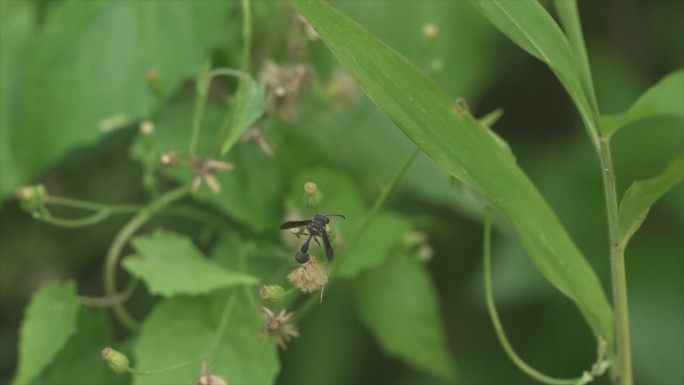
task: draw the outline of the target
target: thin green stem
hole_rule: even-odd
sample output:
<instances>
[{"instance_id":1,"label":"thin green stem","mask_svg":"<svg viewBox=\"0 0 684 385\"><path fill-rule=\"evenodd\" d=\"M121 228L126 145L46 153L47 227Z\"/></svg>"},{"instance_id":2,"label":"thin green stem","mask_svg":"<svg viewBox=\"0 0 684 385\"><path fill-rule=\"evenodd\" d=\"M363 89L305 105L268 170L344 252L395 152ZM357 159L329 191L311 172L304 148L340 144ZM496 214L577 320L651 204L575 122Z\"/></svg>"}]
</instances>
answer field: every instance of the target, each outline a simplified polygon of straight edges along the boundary
<instances>
[{"instance_id":1,"label":"thin green stem","mask_svg":"<svg viewBox=\"0 0 684 385\"><path fill-rule=\"evenodd\" d=\"M629 327L628 299L624 253L624 248L620 242L621 236L619 224L619 209L616 188L616 184L609 139L605 138L601 141L599 157L601 161L608 222L611 257L612 284L614 305L616 337L617 360L613 374L615 384L628 385L633 385L631 355L631 347Z\"/></svg>"},{"instance_id":2,"label":"thin green stem","mask_svg":"<svg viewBox=\"0 0 684 385\"><path fill-rule=\"evenodd\" d=\"M164 207L181 198L188 194L191 189L184 185L161 196L141 211L128 222L119 232L110 246L105 260L104 279L105 289L106 295L111 297L116 295L117 291L116 284L116 270L121 252L129 240L153 215ZM114 313L127 328L134 330L137 328L137 323L130 315L122 305L118 304L113 307Z\"/></svg>"},{"instance_id":3,"label":"thin green stem","mask_svg":"<svg viewBox=\"0 0 684 385\"><path fill-rule=\"evenodd\" d=\"M165 368L160 369L156 370L142 370L131 368L127 371L133 374L146 375L153 375L173 370L195 363L200 361L203 359L200 357L196 357Z\"/></svg>"},{"instance_id":4,"label":"thin green stem","mask_svg":"<svg viewBox=\"0 0 684 385\"><path fill-rule=\"evenodd\" d=\"M581 382L582 378L562 379L550 377L538 371L527 364L520 358L512 347L505 334L495 306L492 287L491 276L491 209L488 204L485 209L484 222L484 263L485 285L485 291L487 307L489 313L497 336L502 346L509 357L522 371L539 381L548 384L562 385L569 384L576 384Z\"/></svg>"},{"instance_id":5,"label":"thin green stem","mask_svg":"<svg viewBox=\"0 0 684 385\"><path fill-rule=\"evenodd\" d=\"M99 307L111 307L115 305L122 304L130 298L136 287L139 280L136 278L130 278L124 290L114 296L99 297L85 296L77 296L80 303L86 306Z\"/></svg>"},{"instance_id":6,"label":"thin green stem","mask_svg":"<svg viewBox=\"0 0 684 385\"><path fill-rule=\"evenodd\" d=\"M243 36L242 70L244 74L249 74L250 70L251 55L252 41L252 27L251 8L249 0L242 0L243 21L242 38Z\"/></svg>"},{"instance_id":7,"label":"thin green stem","mask_svg":"<svg viewBox=\"0 0 684 385\"><path fill-rule=\"evenodd\" d=\"M234 289L229 295L225 306L224 307L220 323L217 331L214 337L207 353L207 360L210 364L222 337L231 315L236 302L237 293Z\"/></svg>"},{"instance_id":8,"label":"thin green stem","mask_svg":"<svg viewBox=\"0 0 684 385\"><path fill-rule=\"evenodd\" d=\"M76 199L53 196L48 196L45 201L46 204L62 206L91 211L100 211L107 210L113 214L135 213L145 206L143 205L136 205L132 204L128 205L109 205Z\"/></svg>"},{"instance_id":9,"label":"thin green stem","mask_svg":"<svg viewBox=\"0 0 684 385\"><path fill-rule=\"evenodd\" d=\"M204 116L204 111L207 101L211 79L209 75L210 68L210 64L208 61L204 66L197 80L197 97L193 114L192 126L188 152L191 158L195 155L203 116Z\"/></svg>"},{"instance_id":10,"label":"thin green stem","mask_svg":"<svg viewBox=\"0 0 684 385\"><path fill-rule=\"evenodd\" d=\"M96 224L106 219L111 215L111 211L107 209L104 209L91 215L81 218L74 219L60 218L55 217L50 213L46 207L41 207L39 211L39 215L35 216L36 219L56 226L68 228L76 228L88 226Z\"/></svg>"},{"instance_id":11,"label":"thin green stem","mask_svg":"<svg viewBox=\"0 0 684 385\"><path fill-rule=\"evenodd\" d=\"M234 69L230 68L216 68L212 70L209 73L210 78L212 78L216 76L222 76L220 75L226 76L235 77L239 79L242 79L248 75L246 73L239 70Z\"/></svg>"}]
</instances>

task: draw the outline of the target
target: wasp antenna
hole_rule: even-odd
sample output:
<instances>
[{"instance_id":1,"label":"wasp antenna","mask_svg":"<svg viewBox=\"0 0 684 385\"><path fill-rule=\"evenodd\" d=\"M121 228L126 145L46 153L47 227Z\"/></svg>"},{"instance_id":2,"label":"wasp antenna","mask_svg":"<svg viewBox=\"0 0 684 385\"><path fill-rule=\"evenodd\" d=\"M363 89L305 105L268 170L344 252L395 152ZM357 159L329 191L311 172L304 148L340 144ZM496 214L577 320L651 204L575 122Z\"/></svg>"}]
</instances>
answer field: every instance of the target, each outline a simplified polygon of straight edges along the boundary
<instances>
[{"instance_id":1,"label":"wasp antenna","mask_svg":"<svg viewBox=\"0 0 684 385\"><path fill-rule=\"evenodd\" d=\"M346 219L346 217L344 215L340 214L325 214L325 216L331 216L340 217L344 219Z\"/></svg>"}]
</instances>

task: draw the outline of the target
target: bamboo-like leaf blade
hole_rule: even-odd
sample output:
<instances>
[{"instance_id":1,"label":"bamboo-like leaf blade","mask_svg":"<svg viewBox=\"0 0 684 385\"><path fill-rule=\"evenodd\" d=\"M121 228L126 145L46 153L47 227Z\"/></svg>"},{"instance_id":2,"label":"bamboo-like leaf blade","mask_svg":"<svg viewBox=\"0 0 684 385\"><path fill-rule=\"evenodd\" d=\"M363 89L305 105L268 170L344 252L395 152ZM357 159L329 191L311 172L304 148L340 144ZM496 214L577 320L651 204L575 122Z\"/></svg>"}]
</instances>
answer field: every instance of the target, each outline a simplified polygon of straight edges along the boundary
<instances>
[{"instance_id":1,"label":"bamboo-like leaf blade","mask_svg":"<svg viewBox=\"0 0 684 385\"><path fill-rule=\"evenodd\" d=\"M621 234L621 242L624 246L641 225L645 219L651 206L663 195L675 186L684 180L684 153L680 153L661 174L651 179L634 182L628 189L622 199L620 206L619 219Z\"/></svg>"},{"instance_id":2,"label":"bamboo-like leaf blade","mask_svg":"<svg viewBox=\"0 0 684 385\"><path fill-rule=\"evenodd\" d=\"M684 121L684 69L681 69L668 75L646 91L634 104L627 113L616 115L603 116L601 119L601 129L604 135L611 136L618 130L626 125L642 119L659 116L670 116Z\"/></svg>"},{"instance_id":3,"label":"bamboo-like leaf blade","mask_svg":"<svg viewBox=\"0 0 684 385\"><path fill-rule=\"evenodd\" d=\"M470 114L453 111L454 101L421 71L358 25L323 2L296 0L294 4L313 26L346 70L353 76L370 99L413 141L427 154L446 170L486 196L517 230L532 260L543 275L562 292L575 301L597 337L606 341L612 346L612 312L597 276L573 243L556 217L535 188L507 151Z\"/></svg>"}]
</instances>

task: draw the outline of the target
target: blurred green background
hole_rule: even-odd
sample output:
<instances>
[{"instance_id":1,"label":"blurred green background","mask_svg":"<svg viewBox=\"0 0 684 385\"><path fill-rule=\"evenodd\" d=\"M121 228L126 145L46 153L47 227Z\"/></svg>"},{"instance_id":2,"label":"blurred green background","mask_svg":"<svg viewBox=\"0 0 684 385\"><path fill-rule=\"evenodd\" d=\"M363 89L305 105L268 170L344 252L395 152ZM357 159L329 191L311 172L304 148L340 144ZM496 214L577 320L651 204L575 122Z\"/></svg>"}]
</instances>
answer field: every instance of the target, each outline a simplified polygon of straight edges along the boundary
<instances>
[{"instance_id":1,"label":"blurred green background","mask_svg":"<svg viewBox=\"0 0 684 385\"><path fill-rule=\"evenodd\" d=\"M47 280L75 277L81 294L100 295L102 262L109 243L126 218L117 218L87 229L62 229L35 221L21 211L11 192L21 184L44 183L51 194L114 204L144 201L141 167L128 156L137 134L136 122L147 117L189 128L195 91L190 82L208 56L216 66L240 66L240 7L234 2L178 2L170 12L164 2L148 1L144 12L107 2L20 1L1 0L0 162L2 203L0 210L0 382L9 381L16 367L18 328L31 294ZM607 237L599 163L571 101L549 70L503 37L464 1L335 1L331 3L428 72L453 98L463 96L478 117L500 107L505 114L493 128L509 143L518 160L552 206L609 291L610 283ZM308 56L295 59L288 56L287 41L293 34L293 11L287 2L254 1L253 74L267 58L279 63L309 62L314 70L314 86L302 99L296 122L284 122L272 116L262 126L277 154L270 161L248 142L236 155L254 165L249 194L268 194L267 206L257 199L259 214L228 212L243 236L261 242L278 241L277 227L287 195L300 193L291 183L302 170L323 167L342 178L352 178L368 207L414 146L358 91L355 99L340 105L326 98L325 90L338 66L321 41L308 43ZM477 202L426 156L419 155L386 207L410 219L413 228L426 232L435 255L429 263L438 292L449 344L463 384L534 383L509 362L496 339L484 305L481 259L481 219ZM655 205L626 252L636 384L682 384L684 378L684 190L681 184ZM601 111L605 114L624 112L649 86L684 64L684 3L675 1L581 2L579 6ZM494 285L500 315L513 346L530 365L559 377L575 377L593 363L595 346L590 331L573 304L545 282L530 263L513 233L502 227L494 243ZM440 383L383 354L358 318L349 286L343 282L326 293L326 303L310 313L299 326L306 331L282 356L279 384L399 383ZM652 120L626 127L613 140L619 195L634 181L655 176L684 144L684 130L680 121ZM95 127L100 118L126 113L132 123L103 134ZM151 65L160 70L163 92L156 94L147 89L144 75ZM434 23L439 33L433 40L420 34L424 23ZM144 316L151 299L141 295L133 306ZM229 81L213 91L220 96L233 91Z\"/></svg>"}]
</instances>

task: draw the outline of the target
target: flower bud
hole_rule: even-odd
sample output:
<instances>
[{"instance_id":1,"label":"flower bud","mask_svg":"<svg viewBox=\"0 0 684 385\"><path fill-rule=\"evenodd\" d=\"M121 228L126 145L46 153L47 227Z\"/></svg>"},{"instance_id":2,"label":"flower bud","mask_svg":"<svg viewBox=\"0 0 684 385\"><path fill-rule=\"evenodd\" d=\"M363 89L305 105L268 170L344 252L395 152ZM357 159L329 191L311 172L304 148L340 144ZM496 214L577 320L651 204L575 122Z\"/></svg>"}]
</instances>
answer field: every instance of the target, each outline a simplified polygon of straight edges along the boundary
<instances>
[{"instance_id":1,"label":"flower bud","mask_svg":"<svg viewBox=\"0 0 684 385\"><path fill-rule=\"evenodd\" d=\"M417 255L419 260L423 262L425 262L429 261L433 258L434 252L434 251L431 246L424 244L426 245L421 245L417 250Z\"/></svg>"},{"instance_id":2,"label":"flower bud","mask_svg":"<svg viewBox=\"0 0 684 385\"><path fill-rule=\"evenodd\" d=\"M16 192L16 196L20 201L20 205L25 212L32 213L36 211L36 210L44 205L47 194L45 187L41 184L33 186L24 186L19 188Z\"/></svg>"},{"instance_id":3,"label":"flower bud","mask_svg":"<svg viewBox=\"0 0 684 385\"><path fill-rule=\"evenodd\" d=\"M304 203L306 207L316 210L323 204L324 198L323 194L318 188L316 184L312 182L307 182L309 183L305 183L304 188L305 194L304 199Z\"/></svg>"},{"instance_id":4,"label":"flower bud","mask_svg":"<svg viewBox=\"0 0 684 385\"><path fill-rule=\"evenodd\" d=\"M139 129L140 131L143 135L148 136L154 134L155 127L153 122L149 121L144 121L140 124Z\"/></svg>"},{"instance_id":5,"label":"flower bud","mask_svg":"<svg viewBox=\"0 0 684 385\"><path fill-rule=\"evenodd\" d=\"M172 167L176 167L181 165L181 163L179 159L178 158L178 152L176 151L170 151L163 153L160 158L162 165Z\"/></svg>"},{"instance_id":6,"label":"flower bud","mask_svg":"<svg viewBox=\"0 0 684 385\"><path fill-rule=\"evenodd\" d=\"M281 302L285 298L286 294L285 289L278 285L263 285L259 290L259 296L262 298L267 300L271 302Z\"/></svg>"},{"instance_id":7,"label":"flower bud","mask_svg":"<svg viewBox=\"0 0 684 385\"><path fill-rule=\"evenodd\" d=\"M422 31L421 31L423 36L428 39L432 39L436 37L438 34L438 29L436 25L432 23L427 23L422 26Z\"/></svg>"},{"instance_id":8,"label":"flower bud","mask_svg":"<svg viewBox=\"0 0 684 385\"><path fill-rule=\"evenodd\" d=\"M123 354L107 346L101 353L102 358L107 362L109 366L114 372L118 373L122 373L127 372L131 370L129 366L129 359Z\"/></svg>"}]
</instances>

